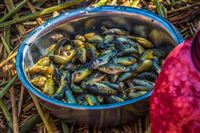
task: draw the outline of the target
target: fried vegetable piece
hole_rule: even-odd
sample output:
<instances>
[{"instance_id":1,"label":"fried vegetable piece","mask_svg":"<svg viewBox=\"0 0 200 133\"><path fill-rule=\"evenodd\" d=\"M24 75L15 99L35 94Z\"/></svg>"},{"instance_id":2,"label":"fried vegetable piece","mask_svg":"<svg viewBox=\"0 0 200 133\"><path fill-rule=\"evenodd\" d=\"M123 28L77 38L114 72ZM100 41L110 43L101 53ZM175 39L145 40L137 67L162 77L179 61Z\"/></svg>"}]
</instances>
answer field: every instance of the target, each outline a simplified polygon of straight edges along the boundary
<instances>
[{"instance_id":1,"label":"fried vegetable piece","mask_svg":"<svg viewBox=\"0 0 200 133\"><path fill-rule=\"evenodd\" d=\"M69 88L68 86L64 86L66 87L65 90L65 94L67 103L73 104L77 104L76 100L72 93L72 92Z\"/></svg>"},{"instance_id":2,"label":"fried vegetable piece","mask_svg":"<svg viewBox=\"0 0 200 133\"><path fill-rule=\"evenodd\" d=\"M107 29L102 33L105 34L109 34L122 35L128 35L129 33L128 32L121 29L114 28L112 29Z\"/></svg>"},{"instance_id":3,"label":"fried vegetable piece","mask_svg":"<svg viewBox=\"0 0 200 133\"><path fill-rule=\"evenodd\" d=\"M103 95L116 95L117 93L118 92L114 89L113 89L106 85L101 83L93 82L89 82L84 84L81 86L89 92L89 93Z\"/></svg>"},{"instance_id":4,"label":"fried vegetable piece","mask_svg":"<svg viewBox=\"0 0 200 133\"><path fill-rule=\"evenodd\" d=\"M98 70L108 74L119 74L120 73L129 71L129 69L119 64L105 64L107 65L103 65L98 68Z\"/></svg>"},{"instance_id":5,"label":"fried vegetable piece","mask_svg":"<svg viewBox=\"0 0 200 133\"><path fill-rule=\"evenodd\" d=\"M90 94L86 94L85 97L86 100L88 104L92 106L95 105L100 105L100 104L95 96L94 96Z\"/></svg>"},{"instance_id":6,"label":"fried vegetable piece","mask_svg":"<svg viewBox=\"0 0 200 133\"><path fill-rule=\"evenodd\" d=\"M54 72L54 71L53 67L47 66L34 66L30 68L29 71L29 72L33 74L37 73L41 73L47 76L51 76Z\"/></svg>"},{"instance_id":7,"label":"fried vegetable piece","mask_svg":"<svg viewBox=\"0 0 200 133\"><path fill-rule=\"evenodd\" d=\"M155 73L149 72L144 72L139 74L134 78L141 79L146 80L144 79L151 81L155 81L155 80L157 76Z\"/></svg>"},{"instance_id":8,"label":"fried vegetable piece","mask_svg":"<svg viewBox=\"0 0 200 133\"><path fill-rule=\"evenodd\" d=\"M43 89L43 93L47 94L49 96L53 95L55 90L54 86L54 82L52 77L49 77L46 82Z\"/></svg>"},{"instance_id":9,"label":"fried vegetable piece","mask_svg":"<svg viewBox=\"0 0 200 133\"><path fill-rule=\"evenodd\" d=\"M137 59L133 57L129 56L130 57L121 57L113 59L113 62L117 64L120 64L126 66L131 65L137 62Z\"/></svg>"},{"instance_id":10,"label":"fried vegetable piece","mask_svg":"<svg viewBox=\"0 0 200 133\"><path fill-rule=\"evenodd\" d=\"M130 36L128 37L134 41L138 42L140 44L145 48L153 48L154 46L151 42L144 38L135 36Z\"/></svg>"},{"instance_id":11,"label":"fried vegetable piece","mask_svg":"<svg viewBox=\"0 0 200 133\"><path fill-rule=\"evenodd\" d=\"M83 80L92 73L92 70L91 70L86 67L84 67L79 70L75 71L72 75L72 82L76 82L75 83L79 82Z\"/></svg>"},{"instance_id":12,"label":"fried vegetable piece","mask_svg":"<svg viewBox=\"0 0 200 133\"><path fill-rule=\"evenodd\" d=\"M82 88L79 86L75 84L72 84L71 87L72 92L75 93L83 93L84 92Z\"/></svg>"},{"instance_id":13,"label":"fried vegetable piece","mask_svg":"<svg viewBox=\"0 0 200 133\"><path fill-rule=\"evenodd\" d=\"M135 98L143 95L147 93L147 91L139 91L137 92L133 92L129 93L128 97L131 98Z\"/></svg>"},{"instance_id":14,"label":"fried vegetable piece","mask_svg":"<svg viewBox=\"0 0 200 133\"><path fill-rule=\"evenodd\" d=\"M54 63L59 64L65 64L71 61L72 59L75 55L75 50L72 50L65 52L63 56L59 55L56 55L50 56L50 58Z\"/></svg>"},{"instance_id":15,"label":"fried vegetable piece","mask_svg":"<svg viewBox=\"0 0 200 133\"><path fill-rule=\"evenodd\" d=\"M49 57L45 57L41 59L36 62L34 66L49 66L50 65L50 61Z\"/></svg>"},{"instance_id":16,"label":"fried vegetable piece","mask_svg":"<svg viewBox=\"0 0 200 133\"><path fill-rule=\"evenodd\" d=\"M99 57L90 63L90 68L93 69L97 69L98 67L108 63L109 61L110 59L111 61L111 57L112 58L118 53L116 51L112 51L112 52L105 54Z\"/></svg>"},{"instance_id":17,"label":"fried vegetable piece","mask_svg":"<svg viewBox=\"0 0 200 133\"><path fill-rule=\"evenodd\" d=\"M35 85L36 86L40 87L40 88L44 87L45 83L47 79L47 77L45 76L38 75L40 76L37 76L32 79L31 78L31 83Z\"/></svg>"},{"instance_id":18,"label":"fried vegetable piece","mask_svg":"<svg viewBox=\"0 0 200 133\"><path fill-rule=\"evenodd\" d=\"M121 98L116 96L109 96L107 99L108 104L109 103L113 103L122 102L125 100Z\"/></svg>"},{"instance_id":19,"label":"fried vegetable piece","mask_svg":"<svg viewBox=\"0 0 200 133\"><path fill-rule=\"evenodd\" d=\"M137 71L138 73L147 71L151 69L153 64L151 60L145 60L141 62L137 68Z\"/></svg>"},{"instance_id":20,"label":"fried vegetable piece","mask_svg":"<svg viewBox=\"0 0 200 133\"><path fill-rule=\"evenodd\" d=\"M83 47L82 47L78 49L76 54L76 58L82 63L86 63L87 59L87 53L85 48Z\"/></svg>"},{"instance_id":21,"label":"fried vegetable piece","mask_svg":"<svg viewBox=\"0 0 200 133\"><path fill-rule=\"evenodd\" d=\"M93 60L97 58L99 54L96 48L93 44L87 43L88 44L84 44L86 45L86 49L87 55L90 60Z\"/></svg>"},{"instance_id":22,"label":"fried vegetable piece","mask_svg":"<svg viewBox=\"0 0 200 133\"><path fill-rule=\"evenodd\" d=\"M64 88L67 83L67 81L65 79L67 75L67 73L64 73L61 78L60 85L56 92L56 95L58 95Z\"/></svg>"}]
</instances>

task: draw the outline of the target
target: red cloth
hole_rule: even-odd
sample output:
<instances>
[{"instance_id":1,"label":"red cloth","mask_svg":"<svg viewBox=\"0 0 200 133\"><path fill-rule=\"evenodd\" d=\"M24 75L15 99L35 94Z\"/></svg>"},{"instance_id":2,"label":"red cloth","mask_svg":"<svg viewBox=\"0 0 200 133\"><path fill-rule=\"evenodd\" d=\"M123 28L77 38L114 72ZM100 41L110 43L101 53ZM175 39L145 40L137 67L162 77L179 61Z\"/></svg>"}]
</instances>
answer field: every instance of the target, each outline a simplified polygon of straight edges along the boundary
<instances>
[{"instance_id":1,"label":"red cloth","mask_svg":"<svg viewBox=\"0 0 200 133\"><path fill-rule=\"evenodd\" d=\"M176 47L169 55L165 61L160 73L156 81L153 93L150 99L151 100L150 105L150 113L151 127L152 133L200 133L200 73L194 65L191 58L191 49L190 51L192 40L189 40Z\"/></svg>"}]
</instances>

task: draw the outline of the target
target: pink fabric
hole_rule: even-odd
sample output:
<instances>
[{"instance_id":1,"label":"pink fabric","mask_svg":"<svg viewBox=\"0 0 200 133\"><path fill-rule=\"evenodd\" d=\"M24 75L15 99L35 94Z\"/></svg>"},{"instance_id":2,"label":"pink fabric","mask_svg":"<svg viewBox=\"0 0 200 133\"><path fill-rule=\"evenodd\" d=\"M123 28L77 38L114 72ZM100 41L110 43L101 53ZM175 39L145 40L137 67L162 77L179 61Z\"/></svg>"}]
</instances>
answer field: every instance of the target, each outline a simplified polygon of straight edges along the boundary
<instances>
[{"instance_id":1,"label":"pink fabric","mask_svg":"<svg viewBox=\"0 0 200 133\"><path fill-rule=\"evenodd\" d=\"M198 69L200 70L200 29L196 36L193 42L192 47L192 55L193 61Z\"/></svg>"},{"instance_id":2,"label":"pink fabric","mask_svg":"<svg viewBox=\"0 0 200 133\"><path fill-rule=\"evenodd\" d=\"M151 127L152 133L200 133L200 73L194 65L191 58L191 51L190 51L192 40L187 40L182 44L176 47L169 55L166 60L156 81L153 93L150 99L151 100L150 105L150 109Z\"/></svg>"}]
</instances>

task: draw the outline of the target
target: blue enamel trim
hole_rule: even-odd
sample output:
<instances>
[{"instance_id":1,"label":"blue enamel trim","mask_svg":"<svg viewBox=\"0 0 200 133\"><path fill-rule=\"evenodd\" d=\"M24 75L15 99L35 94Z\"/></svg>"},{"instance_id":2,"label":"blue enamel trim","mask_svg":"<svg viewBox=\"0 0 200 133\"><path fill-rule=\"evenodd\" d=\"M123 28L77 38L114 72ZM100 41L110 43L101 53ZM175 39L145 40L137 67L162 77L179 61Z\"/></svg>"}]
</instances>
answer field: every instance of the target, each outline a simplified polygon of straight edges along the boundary
<instances>
[{"instance_id":1,"label":"blue enamel trim","mask_svg":"<svg viewBox=\"0 0 200 133\"><path fill-rule=\"evenodd\" d=\"M82 8L68 12L69 13L64 13L59 16L49 20L32 31L26 38L19 47L16 59L16 68L18 76L21 81L26 88L32 93L41 99L52 104L53 104L64 107L78 109L89 109L94 110L105 109L114 108L134 103L135 102L148 98L152 93L152 91L142 96L133 99L118 103L104 105L96 106L86 106L71 104L65 103L55 99L53 99L41 93L35 89L34 88L28 81L25 76L23 68L23 59L24 49L30 40L28 40L36 34L36 33L40 33L42 32L51 25L55 25L54 24L67 18L79 15L86 14L102 12L108 12L106 11L113 12L123 12L127 13L134 14L142 15L160 23L164 27L165 27L174 39L176 42L178 44L184 41L181 35L173 25L163 18L149 11L141 9L127 7L115 6L117 7L111 6L104 6L102 7L92 7Z\"/></svg>"}]
</instances>

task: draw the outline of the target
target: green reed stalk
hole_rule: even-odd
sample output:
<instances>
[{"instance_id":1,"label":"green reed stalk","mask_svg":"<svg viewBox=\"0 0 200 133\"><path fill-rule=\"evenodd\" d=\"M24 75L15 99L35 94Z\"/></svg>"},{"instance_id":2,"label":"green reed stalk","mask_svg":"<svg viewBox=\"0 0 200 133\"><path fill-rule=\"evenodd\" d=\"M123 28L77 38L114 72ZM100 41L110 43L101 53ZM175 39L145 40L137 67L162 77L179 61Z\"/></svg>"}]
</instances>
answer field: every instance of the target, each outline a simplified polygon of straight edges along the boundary
<instances>
[{"instance_id":1,"label":"green reed stalk","mask_svg":"<svg viewBox=\"0 0 200 133\"><path fill-rule=\"evenodd\" d=\"M44 9L41 11L39 11L35 13L22 17L13 19L13 20L2 23L0 23L0 28L4 27L17 23L25 21L30 19L34 19L42 16L53 12L56 11L62 10L68 7L72 6L76 4L85 1L83 0L72 0L72 1L64 3L65 4L62 4L54 6Z\"/></svg>"}]
</instances>

